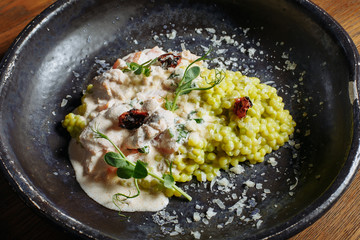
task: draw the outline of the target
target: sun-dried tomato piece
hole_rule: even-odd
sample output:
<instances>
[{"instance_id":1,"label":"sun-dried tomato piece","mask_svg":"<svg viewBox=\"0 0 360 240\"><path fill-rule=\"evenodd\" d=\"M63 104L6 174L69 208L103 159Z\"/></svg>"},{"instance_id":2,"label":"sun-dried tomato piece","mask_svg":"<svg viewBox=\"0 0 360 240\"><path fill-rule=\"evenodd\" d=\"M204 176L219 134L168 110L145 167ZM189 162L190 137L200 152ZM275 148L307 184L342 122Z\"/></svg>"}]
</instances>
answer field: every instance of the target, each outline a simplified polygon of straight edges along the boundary
<instances>
[{"instance_id":1,"label":"sun-dried tomato piece","mask_svg":"<svg viewBox=\"0 0 360 240\"><path fill-rule=\"evenodd\" d=\"M158 60L161 64L163 68L167 69L171 67L171 68L175 68L181 61L181 56L172 54L173 53L169 53L161 55L158 58Z\"/></svg>"},{"instance_id":2,"label":"sun-dried tomato piece","mask_svg":"<svg viewBox=\"0 0 360 240\"><path fill-rule=\"evenodd\" d=\"M245 96L247 97L236 98L235 101L233 112L234 110L234 112L240 119L246 116L246 114L249 108L253 106L253 105L249 97Z\"/></svg>"},{"instance_id":3,"label":"sun-dried tomato piece","mask_svg":"<svg viewBox=\"0 0 360 240\"><path fill-rule=\"evenodd\" d=\"M131 130L138 128L145 123L145 119L148 115L149 114L145 111L144 111L137 109L132 109L126 112L125 112L118 117L119 123L119 127Z\"/></svg>"}]
</instances>

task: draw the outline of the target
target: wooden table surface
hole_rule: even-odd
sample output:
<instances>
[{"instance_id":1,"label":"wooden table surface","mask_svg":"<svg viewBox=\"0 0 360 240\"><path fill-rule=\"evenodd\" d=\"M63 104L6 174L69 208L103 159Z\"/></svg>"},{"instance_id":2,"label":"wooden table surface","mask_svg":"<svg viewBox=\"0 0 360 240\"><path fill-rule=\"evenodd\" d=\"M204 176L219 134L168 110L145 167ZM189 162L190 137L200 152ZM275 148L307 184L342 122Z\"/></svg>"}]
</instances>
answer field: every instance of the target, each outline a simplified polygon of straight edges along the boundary
<instances>
[{"instance_id":1,"label":"wooden table surface","mask_svg":"<svg viewBox=\"0 0 360 240\"><path fill-rule=\"evenodd\" d=\"M25 204L12 189L9 185L4 176L0 174L0 239L71 239L73 236L65 232L47 219L39 215ZM340 199L327 213L311 226L306 229L292 238L292 240L307 239L324 239L328 240L345 239L360 239L360 171L350 186L345 193ZM54 0L0 0L0 59L21 30L39 13L54 2ZM312 0L318 5L326 11L342 25L352 38L360 51L360 0Z\"/></svg>"}]
</instances>

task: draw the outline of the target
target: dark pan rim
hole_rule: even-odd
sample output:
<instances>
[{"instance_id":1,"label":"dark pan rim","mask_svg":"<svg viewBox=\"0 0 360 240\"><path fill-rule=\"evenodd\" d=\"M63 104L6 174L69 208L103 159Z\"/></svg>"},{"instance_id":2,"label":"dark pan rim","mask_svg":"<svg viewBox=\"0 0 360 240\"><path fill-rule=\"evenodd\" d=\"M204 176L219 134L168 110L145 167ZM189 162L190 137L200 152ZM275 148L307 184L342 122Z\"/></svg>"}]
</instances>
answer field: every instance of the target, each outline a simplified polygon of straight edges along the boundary
<instances>
[{"instance_id":1,"label":"dark pan rim","mask_svg":"<svg viewBox=\"0 0 360 240\"><path fill-rule=\"evenodd\" d=\"M327 189L325 193L297 215L293 217L286 223L270 229L264 235L256 236L256 239L262 238L267 239L287 238L292 236L309 226L327 212L346 190L355 176L360 164L360 125L358 119L360 119L359 97L358 92L360 88L360 63L359 54L355 45L350 37L344 29L327 13L309 0L293 0L294 3L298 5L301 10L330 34L340 45L346 56L350 67L351 79L354 84L354 90L355 100L353 103L353 137L351 146L347 160L331 186ZM13 188L27 204L58 225L65 228L68 231L83 237L96 238L110 238L101 232L80 222L61 212L47 200L46 196L41 195L28 177L24 175L21 169L16 167L15 162L11 163L7 149L0 135L0 156L1 162L0 167ZM49 21L68 7L73 4L77 0L59 0L50 6L29 23L25 28L18 36L6 53L0 64L0 74L1 78L0 87L0 93L3 89L7 80L11 74L12 64L21 52L21 50L27 42L38 30L39 26Z\"/></svg>"}]
</instances>

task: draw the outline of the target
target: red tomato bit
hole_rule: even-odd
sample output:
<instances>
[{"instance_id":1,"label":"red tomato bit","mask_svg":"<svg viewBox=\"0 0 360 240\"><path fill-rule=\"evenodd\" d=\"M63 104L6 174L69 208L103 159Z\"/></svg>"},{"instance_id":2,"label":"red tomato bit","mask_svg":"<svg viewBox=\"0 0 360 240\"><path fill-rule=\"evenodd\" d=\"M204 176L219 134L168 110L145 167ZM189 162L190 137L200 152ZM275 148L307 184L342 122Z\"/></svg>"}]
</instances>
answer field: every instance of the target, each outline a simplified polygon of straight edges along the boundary
<instances>
[{"instance_id":1,"label":"red tomato bit","mask_svg":"<svg viewBox=\"0 0 360 240\"><path fill-rule=\"evenodd\" d=\"M249 108L253 106L253 105L249 97L245 96L247 97L236 98L235 101L233 112L234 110L234 112L240 119L246 116L246 114Z\"/></svg>"},{"instance_id":2,"label":"red tomato bit","mask_svg":"<svg viewBox=\"0 0 360 240\"><path fill-rule=\"evenodd\" d=\"M144 111L137 109L132 109L126 112L125 112L118 117L119 123L119 127L131 130L138 128L145 123L145 119L148 115L148 113Z\"/></svg>"},{"instance_id":3,"label":"red tomato bit","mask_svg":"<svg viewBox=\"0 0 360 240\"><path fill-rule=\"evenodd\" d=\"M158 58L158 60L161 64L163 68L167 69L171 67L171 68L175 68L181 61L181 56L172 54L173 53L169 53L161 55Z\"/></svg>"}]
</instances>

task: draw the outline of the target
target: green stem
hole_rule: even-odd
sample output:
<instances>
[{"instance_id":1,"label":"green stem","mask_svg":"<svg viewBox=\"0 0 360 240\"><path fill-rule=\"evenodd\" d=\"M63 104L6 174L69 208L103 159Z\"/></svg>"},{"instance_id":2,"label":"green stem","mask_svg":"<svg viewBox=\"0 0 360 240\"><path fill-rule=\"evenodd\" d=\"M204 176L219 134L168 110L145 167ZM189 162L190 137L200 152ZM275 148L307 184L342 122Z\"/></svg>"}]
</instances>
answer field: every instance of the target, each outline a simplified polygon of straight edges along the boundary
<instances>
[{"instance_id":1,"label":"green stem","mask_svg":"<svg viewBox=\"0 0 360 240\"><path fill-rule=\"evenodd\" d=\"M180 94L181 93L177 93L175 96L174 100L173 101L171 110L172 112L175 111L176 107L176 102L178 98L178 97Z\"/></svg>"}]
</instances>

